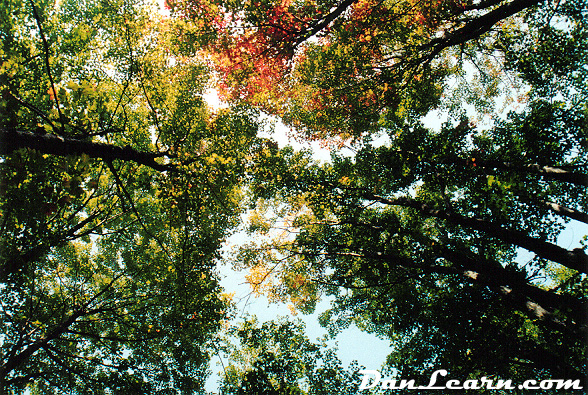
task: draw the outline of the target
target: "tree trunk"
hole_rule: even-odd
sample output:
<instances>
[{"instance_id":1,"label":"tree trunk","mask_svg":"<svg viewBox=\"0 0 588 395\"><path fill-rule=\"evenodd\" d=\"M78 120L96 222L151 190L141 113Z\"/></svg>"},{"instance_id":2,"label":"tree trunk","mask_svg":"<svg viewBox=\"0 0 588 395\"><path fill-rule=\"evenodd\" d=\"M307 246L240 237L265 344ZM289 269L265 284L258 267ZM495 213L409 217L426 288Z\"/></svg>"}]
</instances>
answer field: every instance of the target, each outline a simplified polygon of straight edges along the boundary
<instances>
[{"instance_id":1,"label":"tree trunk","mask_svg":"<svg viewBox=\"0 0 588 395\"><path fill-rule=\"evenodd\" d=\"M490 30L497 23L525 9L536 5L542 2L542 0L514 0L499 7L481 16L471 20L463 26L439 38L433 40L429 43L425 45L423 49L429 49L432 51L423 57L425 61L431 61L443 50L450 47L466 43L466 42L479 37Z\"/></svg>"}]
</instances>

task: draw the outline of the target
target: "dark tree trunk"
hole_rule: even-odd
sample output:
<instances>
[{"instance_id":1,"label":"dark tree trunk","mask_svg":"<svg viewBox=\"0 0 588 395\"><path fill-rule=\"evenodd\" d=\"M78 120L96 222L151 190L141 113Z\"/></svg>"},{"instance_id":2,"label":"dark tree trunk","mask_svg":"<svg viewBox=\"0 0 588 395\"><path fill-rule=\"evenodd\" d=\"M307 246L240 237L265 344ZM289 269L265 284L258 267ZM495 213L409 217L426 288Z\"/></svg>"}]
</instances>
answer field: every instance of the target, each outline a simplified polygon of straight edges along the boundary
<instances>
[{"instance_id":1,"label":"dark tree trunk","mask_svg":"<svg viewBox=\"0 0 588 395\"><path fill-rule=\"evenodd\" d=\"M424 46L424 50L430 50L430 52L424 56L424 60L429 61L433 60L440 52L447 48L466 43L466 42L479 37L490 30L497 23L525 9L539 4L543 0L514 0L470 21L460 28L446 34L442 37L433 40L428 44Z\"/></svg>"},{"instance_id":2,"label":"dark tree trunk","mask_svg":"<svg viewBox=\"0 0 588 395\"><path fill-rule=\"evenodd\" d=\"M50 134L39 134L17 131L0 130L0 154L5 155L22 148L28 148L47 154L60 156L79 155L85 154L92 158L98 158L109 162L115 160L128 161L147 166L159 171L172 171L177 169L172 165L162 164L155 161L155 158L165 156L159 153L145 152L139 151L129 146L121 147L114 145L97 142L87 141Z\"/></svg>"}]
</instances>

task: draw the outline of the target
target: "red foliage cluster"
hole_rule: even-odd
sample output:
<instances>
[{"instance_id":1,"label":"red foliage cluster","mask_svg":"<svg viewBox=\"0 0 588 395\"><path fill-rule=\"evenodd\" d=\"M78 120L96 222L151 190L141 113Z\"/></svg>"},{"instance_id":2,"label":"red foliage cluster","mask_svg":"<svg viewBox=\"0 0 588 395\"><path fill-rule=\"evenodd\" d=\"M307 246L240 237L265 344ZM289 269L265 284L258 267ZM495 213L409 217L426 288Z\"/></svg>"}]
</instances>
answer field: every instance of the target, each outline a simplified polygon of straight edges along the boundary
<instances>
[{"instance_id":1,"label":"red foliage cluster","mask_svg":"<svg viewBox=\"0 0 588 395\"><path fill-rule=\"evenodd\" d=\"M352 15L351 19L357 21L361 21L366 19L371 16L378 2L371 0L361 0L353 4L352 9ZM384 7L383 4L379 4L381 8Z\"/></svg>"},{"instance_id":2,"label":"red foliage cluster","mask_svg":"<svg viewBox=\"0 0 588 395\"><path fill-rule=\"evenodd\" d=\"M213 59L213 66L220 78L219 87L219 93L223 99L238 99L260 103L262 97L272 93L280 86L284 76L290 68L295 51L297 41L308 25L310 18L301 18L294 15L289 9L286 4L282 4L258 11L257 19L261 22L255 25L248 21L238 20L233 15L230 19L235 22L232 26L228 26L224 23L215 23L215 30L220 33L219 38L214 44L210 46L209 51Z\"/></svg>"}]
</instances>

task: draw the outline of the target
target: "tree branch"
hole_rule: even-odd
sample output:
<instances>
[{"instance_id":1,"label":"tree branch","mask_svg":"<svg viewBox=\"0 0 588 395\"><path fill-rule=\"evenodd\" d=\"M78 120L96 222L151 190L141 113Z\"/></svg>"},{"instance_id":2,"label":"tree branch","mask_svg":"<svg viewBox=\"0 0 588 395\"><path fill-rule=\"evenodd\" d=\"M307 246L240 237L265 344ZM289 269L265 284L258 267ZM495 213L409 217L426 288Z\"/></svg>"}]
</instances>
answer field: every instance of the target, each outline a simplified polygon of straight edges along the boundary
<instances>
[{"instance_id":1,"label":"tree branch","mask_svg":"<svg viewBox=\"0 0 588 395\"><path fill-rule=\"evenodd\" d=\"M60 156L80 155L85 154L92 158L98 158L107 161L117 160L134 162L138 164L147 166L153 169L161 172L170 171L179 171L174 165L168 164L164 165L155 161L155 158L161 157L162 153L147 152L139 151L129 146L121 147L109 144L81 140L79 139L62 137L50 134L37 134L19 131L0 130L0 154L5 155L22 148L28 148L36 150L42 153Z\"/></svg>"},{"instance_id":2,"label":"tree branch","mask_svg":"<svg viewBox=\"0 0 588 395\"><path fill-rule=\"evenodd\" d=\"M570 251L551 243L532 237L521 231L505 228L492 222L477 218L466 217L450 211L433 208L431 205L405 197L390 199L367 192L363 192L362 197L388 205L393 205L412 208L427 216L444 219L451 223L462 226L485 233L506 243L515 245L536 253L540 257L556 262L579 272L588 273L588 257L583 250L578 248Z\"/></svg>"}]
</instances>

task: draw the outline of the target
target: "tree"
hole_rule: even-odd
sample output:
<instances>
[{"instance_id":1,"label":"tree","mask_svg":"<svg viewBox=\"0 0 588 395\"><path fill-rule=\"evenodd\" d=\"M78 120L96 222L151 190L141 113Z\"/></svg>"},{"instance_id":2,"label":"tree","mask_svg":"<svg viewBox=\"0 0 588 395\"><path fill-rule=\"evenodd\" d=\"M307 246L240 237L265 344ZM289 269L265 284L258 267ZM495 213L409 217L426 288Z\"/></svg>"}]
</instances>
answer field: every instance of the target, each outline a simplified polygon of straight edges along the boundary
<instances>
[{"instance_id":1,"label":"tree","mask_svg":"<svg viewBox=\"0 0 588 395\"><path fill-rule=\"evenodd\" d=\"M252 217L251 229L275 239L251 246L241 254L242 265L253 269L251 280L255 286L265 281L266 290L279 299L288 300L304 311L311 311L322 293L336 298L322 322L336 331L354 322L360 327L390 339L394 344L389 363L403 374L425 375L428 370L440 366L466 378L495 373L506 378L533 376L583 378L585 374L586 303L585 292L586 253L581 249L567 250L554 244L559 231L567 219L543 203L554 199L575 213L582 212L585 187L559 181L545 180L535 174L528 174L524 166L492 167L484 160L477 159L481 146L497 139L501 128L474 135L475 144L467 149L465 143L445 147L461 147L464 151L450 153L443 148L454 128L438 133L423 128L397 138L387 147L364 146L351 158L333 155L333 164L315 165L303 155L286 150L270 158L280 179L261 175L256 194L269 198L277 193L273 210L282 216L278 219L265 216L261 208ZM516 259L519 247L530 251L536 256L527 262ZM485 152L491 158L499 152Z\"/></svg>"},{"instance_id":2,"label":"tree","mask_svg":"<svg viewBox=\"0 0 588 395\"><path fill-rule=\"evenodd\" d=\"M242 251L240 258L257 290L268 289L272 297L289 299L303 311L312 310L320 295L333 295L335 302L321 321L334 332L352 322L395 343L388 361L400 377L424 375L437 365L450 369L457 379L492 374L507 378L547 377L584 379L586 372L586 252L556 244L559 232L570 219L586 222L587 148L586 135L586 7L582 0L552 3L529 0L465 2L269 2L181 1L169 4L176 19L159 16L143 3L129 0L85 1L8 1L0 10L2 44L0 72L0 181L1 283L0 392L69 393L194 393L202 390L208 359L231 305L218 284L216 269L222 243L238 222L246 196L253 207L251 229L272 238ZM279 322L260 327L251 322L234 331L243 346L225 377L226 390L282 393L354 391L355 375L342 370L332 353L321 352L295 325ZM257 137L259 114L250 105L279 116L306 138L353 140L353 157L335 151L330 164L313 163L308 156ZM201 99L212 70L219 76L221 93L237 107L212 112ZM434 109L446 111L449 119L439 130L421 122ZM503 118L496 110L500 101L507 105L519 98L519 110ZM477 117L468 120L463 102L474 105ZM516 258L521 248L534 255L527 263ZM473 124L488 114L496 115L489 124ZM386 136L388 144L374 144L377 136ZM271 219L264 218L264 208L274 211ZM256 359L250 364L243 362L243 355Z\"/></svg>"},{"instance_id":3,"label":"tree","mask_svg":"<svg viewBox=\"0 0 588 395\"><path fill-rule=\"evenodd\" d=\"M440 366L463 378L494 374L507 379L533 377L586 379L586 275L588 259L584 248L568 249L556 244L559 232L571 218L585 223L587 198L586 115L585 24L577 2L557 9L529 7L522 33L506 28L498 32L485 31L478 42L462 41L468 51L483 57L488 46L504 51L503 67L528 88L523 108L503 118L496 116L490 125L478 125L466 118L452 118L438 130L419 121L422 113L416 103L406 105L407 116L388 116L386 111L396 109L390 103L377 110L377 131L388 138L385 144L370 143L375 133L353 146L353 156L333 152L330 164L313 163L306 154L283 149L266 158L257 175L253 201L258 208L251 218L251 230L274 240L261 240L241 253L241 266L251 268L253 285L292 303L304 311L312 310L320 295L332 295L336 300L321 322L336 331L352 323L393 341L393 351L387 362L401 377L426 375ZM331 114L315 128L321 109L308 110L312 121L301 121L304 127L338 133ZM332 72L333 89L348 94L340 87L357 80L344 73ZM322 95L326 107L335 112L341 104L331 96ZM318 67L308 74L320 82L326 67ZM359 88L382 80L357 78ZM367 120L361 113L349 114L350 122ZM525 249L533 256L526 262L516 256ZM362 61L353 53L347 53L346 62ZM492 4L494 10L521 3ZM417 54L403 58L402 62L419 61ZM426 97L426 85L412 91ZM357 131L371 132L364 124ZM489 86L493 80L488 78L481 86ZM366 103L354 102L363 110ZM553 21L565 17L566 23Z\"/></svg>"},{"instance_id":4,"label":"tree","mask_svg":"<svg viewBox=\"0 0 588 395\"><path fill-rule=\"evenodd\" d=\"M359 385L358 366L354 363L346 370L341 367L341 363L335 355L336 350L327 348L325 344L311 342L304 333L305 326L301 321L294 322L281 318L260 325L254 317L246 319L238 325L232 327L226 334L238 342L229 346L229 364L224 369L221 388L224 394L330 394L336 392L346 394L354 393Z\"/></svg>"},{"instance_id":5,"label":"tree","mask_svg":"<svg viewBox=\"0 0 588 395\"><path fill-rule=\"evenodd\" d=\"M242 108L212 112L201 99L208 73L204 64L190 57L195 49L176 39L175 25L139 1L9 1L1 7L2 65L0 69L0 168L1 288L0 393L11 393L28 389L33 393L195 393L203 388L213 339L230 310L230 301L219 286L215 266L220 257L220 246L238 220L243 181L253 153L260 149L254 112Z\"/></svg>"}]
</instances>

